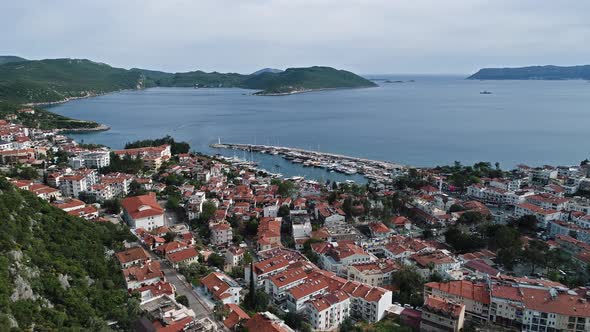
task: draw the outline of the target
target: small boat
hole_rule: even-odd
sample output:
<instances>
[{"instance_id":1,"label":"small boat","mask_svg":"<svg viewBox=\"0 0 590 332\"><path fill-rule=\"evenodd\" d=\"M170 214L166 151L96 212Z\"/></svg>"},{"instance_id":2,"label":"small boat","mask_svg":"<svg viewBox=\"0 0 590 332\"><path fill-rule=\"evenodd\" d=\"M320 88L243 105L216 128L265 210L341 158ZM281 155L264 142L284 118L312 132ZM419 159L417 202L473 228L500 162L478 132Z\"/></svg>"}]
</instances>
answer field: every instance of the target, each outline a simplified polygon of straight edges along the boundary
<instances>
[{"instance_id":1,"label":"small boat","mask_svg":"<svg viewBox=\"0 0 590 332\"><path fill-rule=\"evenodd\" d=\"M480 90L480 94L488 95L493 93L492 92L485 90L481 91Z\"/></svg>"}]
</instances>

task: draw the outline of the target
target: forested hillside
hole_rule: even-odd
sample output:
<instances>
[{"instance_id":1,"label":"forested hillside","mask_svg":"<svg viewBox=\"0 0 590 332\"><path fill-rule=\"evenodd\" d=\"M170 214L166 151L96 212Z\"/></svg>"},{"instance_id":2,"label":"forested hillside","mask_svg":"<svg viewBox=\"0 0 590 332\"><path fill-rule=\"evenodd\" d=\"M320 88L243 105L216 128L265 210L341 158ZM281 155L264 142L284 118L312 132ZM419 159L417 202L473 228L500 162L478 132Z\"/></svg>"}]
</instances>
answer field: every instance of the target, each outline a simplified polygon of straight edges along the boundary
<instances>
[{"instance_id":1,"label":"forested hillside","mask_svg":"<svg viewBox=\"0 0 590 332\"><path fill-rule=\"evenodd\" d=\"M0 65L0 102L27 103L41 103L63 101L72 98L90 96L126 89L137 89L156 86L167 87L197 87L201 88L234 87L261 90L259 94L277 94L321 89L340 88L372 87L377 85L353 73L328 67L290 68L284 71L266 70L249 75L230 73L195 71L175 73L133 68L129 70L115 67L83 59L63 59L27 60L16 57L5 56L6 62Z\"/></svg>"},{"instance_id":2,"label":"forested hillside","mask_svg":"<svg viewBox=\"0 0 590 332\"><path fill-rule=\"evenodd\" d=\"M122 274L117 264L108 254L110 249L120 247L122 240L132 237L125 227L107 223L94 223L70 216L30 193L16 189L4 178L0 178L0 283L0 331L16 330L55 331L100 331L112 329L127 329L138 313L138 301L127 295Z\"/></svg>"},{"instance_id":3,"label":"forested hillside","mask_svg":"<svg viewBox=\"0 0 590 332\"><path fill-rule=\"evenodd\" d=\"M104 64L82 59L48 59L41 60L18 62L10 62L0 65L0 101L8 101L24 103L43 102L52 102L64 100L68 98L100 94L123 89L134 89L143 87L144 81L143 75L139 72L116 68Z\"/></svg>"}]
</instances>

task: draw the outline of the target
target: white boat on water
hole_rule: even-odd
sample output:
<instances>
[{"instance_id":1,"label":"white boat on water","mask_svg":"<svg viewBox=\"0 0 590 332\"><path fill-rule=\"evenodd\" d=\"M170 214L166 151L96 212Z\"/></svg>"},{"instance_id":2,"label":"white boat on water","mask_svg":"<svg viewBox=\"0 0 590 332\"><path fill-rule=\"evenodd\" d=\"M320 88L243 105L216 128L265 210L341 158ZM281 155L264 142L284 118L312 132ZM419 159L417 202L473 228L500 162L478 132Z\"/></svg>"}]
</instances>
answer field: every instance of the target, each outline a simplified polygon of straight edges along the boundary
<instances>
[{"instance_id":1,"label":"white boat on water","mask_svg":"<svg viewBox=\"0 0 590 332\"><path fill-rule=\"evenodd\" d=\"M300 181L304 180L304 177L302 176L294 176L287 179L289 180L296 181Z\"/></svg>"}]
</instances>

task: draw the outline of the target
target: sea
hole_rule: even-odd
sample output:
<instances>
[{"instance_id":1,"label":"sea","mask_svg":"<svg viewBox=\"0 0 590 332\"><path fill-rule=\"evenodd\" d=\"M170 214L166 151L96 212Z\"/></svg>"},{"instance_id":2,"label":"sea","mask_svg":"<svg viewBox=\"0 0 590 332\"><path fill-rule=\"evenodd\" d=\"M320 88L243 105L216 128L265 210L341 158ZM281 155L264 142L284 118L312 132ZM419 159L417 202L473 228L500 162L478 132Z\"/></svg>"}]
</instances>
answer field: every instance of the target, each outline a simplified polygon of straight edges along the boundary
<instances>
[{"instance_id":1,"label":"sea","mask_svg":"<svg viewBox=\"0 0 590 332\"><path fill-rule=\"evenodd\" d=\"M572 165L590 156L590 83L582 80L547 81L539 80L517 81L508 80L494 81L468 80L463 76L385 75L364 75L380 85L374 88L329 90L282 96L254 96L253 91L235 88L154 88L113 93L51 106L49 110L69 117L95 121L112 127L109 131L70 135L79 142L103 144L115 149L123 148L126 142L169 135L178 140L189 142L193 150L208 154L223 154L257 162L260 168L287 176L304 176L309 179L365 182L361 175L350 176L302 166L272 155L210 148L210 143L244 143L286 146L392 162L419 167L452 164L455 160L468 165L480 161L499 162L502 168L509 169L520 163L531 165Z\"/></svg>"}]
</instances>

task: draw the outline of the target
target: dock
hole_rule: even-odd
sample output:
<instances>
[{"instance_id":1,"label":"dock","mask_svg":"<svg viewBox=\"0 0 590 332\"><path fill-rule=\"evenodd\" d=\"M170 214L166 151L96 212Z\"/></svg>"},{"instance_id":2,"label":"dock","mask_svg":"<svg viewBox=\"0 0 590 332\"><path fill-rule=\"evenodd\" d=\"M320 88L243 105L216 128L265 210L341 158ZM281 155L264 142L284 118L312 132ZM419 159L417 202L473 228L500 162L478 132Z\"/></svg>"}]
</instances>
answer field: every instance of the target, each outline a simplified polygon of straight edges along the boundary
<instances>
[{"instance_id":1,"label":"dock","mask_svg":"<svg viewBox=\"0 0 590 332\"><path fill-rule=\"evenodd\" d=\"M338 154L323 152L281 146L231 143L216 143L209 146L218 149L227 149L240 150L265 154L277 155L296 164L300 164L305 167L313 167L324 168L331 172L337 172L349 175L360 174L369 180L383 183L390 182L394 176L404 171L407 167L403 165L395 163L355 157Z\"/></svg>"}]
</instances>

